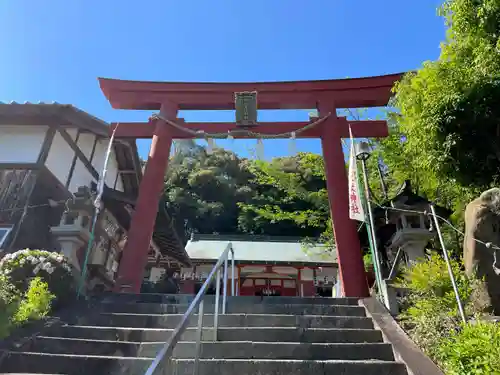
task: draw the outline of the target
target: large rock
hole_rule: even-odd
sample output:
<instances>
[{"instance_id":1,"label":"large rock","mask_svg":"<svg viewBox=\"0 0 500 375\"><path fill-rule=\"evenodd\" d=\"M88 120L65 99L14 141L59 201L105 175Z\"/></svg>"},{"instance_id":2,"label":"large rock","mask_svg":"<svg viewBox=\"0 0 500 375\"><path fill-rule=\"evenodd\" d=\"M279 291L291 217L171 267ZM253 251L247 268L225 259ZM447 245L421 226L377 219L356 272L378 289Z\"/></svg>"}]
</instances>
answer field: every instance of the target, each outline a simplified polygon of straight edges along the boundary
<instances>
[{"instance_id":1,"label":"large rock","mask_svg":"<svg viewBox=\"0 0 500 375\"><path fill-rule=\"evenodd\" d=\"M494 188L482 193L480 197L472 201L467 205L465 213L464 263L467 275L471 276L475 274L478 278L484 279L486 283L487 293L490 299L491 304L496 314L500 315L500 250L496 247L500 247L500 189ZM483 241L482 243L475 240Z\"/></svg>"}]
</instances>

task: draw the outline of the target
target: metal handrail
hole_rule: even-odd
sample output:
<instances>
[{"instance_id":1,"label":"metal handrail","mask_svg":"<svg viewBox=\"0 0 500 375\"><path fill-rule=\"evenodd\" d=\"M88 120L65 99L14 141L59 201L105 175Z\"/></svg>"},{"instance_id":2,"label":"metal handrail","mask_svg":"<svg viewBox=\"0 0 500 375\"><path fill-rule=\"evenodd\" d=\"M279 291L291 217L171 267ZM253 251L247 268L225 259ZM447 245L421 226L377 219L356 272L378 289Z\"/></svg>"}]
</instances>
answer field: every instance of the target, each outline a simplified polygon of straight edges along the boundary
<instances>
[{"instance_id":1,"label":"metal handrail","mask_svg":"<svg viewBox=\"0 0 500 375\"><path fill-rule=\"evenodd\" d=\"M223 299L222 314L226 314L227 294L228 294L227 281L228 256L230 251L232 256L231 263L232 272L231 295L235 296L235 279L234 266L235 262L234 251L231 243L229 243L212 269L204 283L184 314L181 321L175 329L173 334L158 353L152 363L146 371L145 375L150 375L161 374L155 372L158 370L164 371L161 365L171 358L174 348L187 328L189 319L199 305L196 345L196 351L193 375L197 375L199 366L199 356L201 347L203 323L204 297L213 278L216 274L216 289L214 319L214 341L217 340L220 287L220 268L224 266L223 292L224 290Z\"/></svg>"}]
</instances>

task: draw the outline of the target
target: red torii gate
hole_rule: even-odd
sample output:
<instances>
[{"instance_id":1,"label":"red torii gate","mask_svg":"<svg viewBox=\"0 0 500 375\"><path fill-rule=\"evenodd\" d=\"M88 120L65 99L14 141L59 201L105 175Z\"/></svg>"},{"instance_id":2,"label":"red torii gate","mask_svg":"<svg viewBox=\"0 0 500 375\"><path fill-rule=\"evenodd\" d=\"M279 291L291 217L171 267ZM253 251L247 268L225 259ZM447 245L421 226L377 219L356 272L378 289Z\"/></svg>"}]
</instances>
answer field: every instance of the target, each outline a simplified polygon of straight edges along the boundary
<instances>
[{"instance_id":1,"label":"red torii gate","mask_svg":"<svg viewBox=\"0 0 500 375\"><path fill-rule=\"evenodd\" d=\"M154 117L147 122L124 123L120 122L115 137L120 138L153 138L133 217L117 278L117 290L139 292L148 257L148 252L171 148L172 140L176 138L192 138L197 136L171 125L163 119L174 122L184 128L209 134L234 132L242 127L233 123L190 123L176 117L179 110L219 110L234 109L234 93L258 91L258 109L317 109L320 118L326 117L323 122L302 132L298 132L310 122L279 122L259 123L252 131L270 135L297 131L297 138L320 138L324 156L327 187L334 229L340 273L345 295L349 297L368 297L368 291L357 231L356 222L349 219L349 203L347 177L341 139L349 137L349 124L354 137L386 137L388 133L386 121L349 121L344 117L336 117L336 109L348 108L378 107L387 105L394 83L401 78L401 73L383 76L349 79L310 81L252 83L186 83L131 81L99 78L100 87L114 109L159 110L162 118ZM244 133L233 137L250 137ZM118 125L113 122L111 132Z\"/></svg>"}]
</instances>

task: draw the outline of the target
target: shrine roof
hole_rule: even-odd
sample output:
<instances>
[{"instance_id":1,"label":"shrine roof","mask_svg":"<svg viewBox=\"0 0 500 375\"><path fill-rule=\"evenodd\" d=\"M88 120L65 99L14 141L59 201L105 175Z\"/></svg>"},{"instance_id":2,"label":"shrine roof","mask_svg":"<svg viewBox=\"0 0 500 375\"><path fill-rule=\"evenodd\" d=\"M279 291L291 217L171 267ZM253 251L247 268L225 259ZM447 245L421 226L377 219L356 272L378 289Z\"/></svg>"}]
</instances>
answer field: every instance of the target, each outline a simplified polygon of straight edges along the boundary
<instances>
[{"instance_id":1,"label":"shrine roof","mask_svg":"<svg viewBox=\"0 0 500 375\"><path fill-rule=\"evenodd\" d=\"M168 82L136 81L105 78L99 78L100 87L114 109L160 110L162 103L169 102L177 104L180 110L196 110L200 109L221 110L234 109L234 92L257 91L259 109L311 109L316 108L319 97L335 101L337 108L352 108L384 106L388 103L393 85L402 77L403 73L369 77L322 80L275 82Z\"/></svg>"},{"instance_id":2,"label":"shrine roof","mask_svg":"<svg viewBox=\"0 0 500 375\"><path fill-rule=\"evenodd\" d=\"M168 259L173 259L183 265L190 265L190 260L184 248L185 241L181 238L177 232L172 219L165 209L165 198L162 196L159 203L159 208L157 212L152 239L158 247L162 255ZM122 193L113 189L105 187L103 196L103 200L106 206L120 222L120 223L128 232L131 224L131 213L128 208L135 210L135 201L131 200Z\"/></svg>"},{"instance_id":3,"label":"shrine roof","mask_svg":"<svg viewBox=\"0 0 500 375\"><path fill-rule=\"evenodd\" d=\"M336 255L329 255L327 246L308 246L306 250L302 244L300 238L292 237L271 237L246 235L240 236L206 235L194 235L187 243L185 249L190 258L194 261L216 261L229 243L232 244L235 255L235 260L241 263L245 262L252 263L295 264L336 265L337 261Z\"/></svg>"},{"instance_id":4,"label":"shrine roof","mask_svg":"<svg viewBox=\"0 0 500 375\"><path fill-rule=\"evenodd\" d=\"M413 191L411 181L409 180L405 180L394 197L382 203L379 207L375 207L373 211L375 217L385 217L386 211L383 207L393 207L397 209L402 209L413 210L421 212L429 209L429 205L433 202ZM446 207L435 204L434 205L437 215L447 218L454 212ZM401 213L395 210L391 211L389 208L388 215L398 215Z\"/></svg>"}]
</instances>

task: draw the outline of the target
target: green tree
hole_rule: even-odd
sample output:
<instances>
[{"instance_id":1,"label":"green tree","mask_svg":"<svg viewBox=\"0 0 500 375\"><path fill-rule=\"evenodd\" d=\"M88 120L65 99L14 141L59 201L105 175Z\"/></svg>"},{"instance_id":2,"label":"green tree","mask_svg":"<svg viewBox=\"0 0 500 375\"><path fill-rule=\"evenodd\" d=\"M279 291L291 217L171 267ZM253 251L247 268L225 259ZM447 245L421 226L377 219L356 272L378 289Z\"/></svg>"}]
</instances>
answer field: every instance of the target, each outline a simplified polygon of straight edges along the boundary
<instances>
[{"instance_id":1,"label":"green tree","mask_svg":"<svg viewBox=\"0 0 500 375\"><path fill-rule=\"evenodd\" d=\"M192 233L221 234L249 234L293 236L316 238L323 235L325 239L332 239L332 233L329 221L329 211L322 156L309 153L301 153L293 157L276 158L270 161L259 161L240 158L232 152L217 148L208 154L204 147L192 142L176 145L165 179L165 193L166 209L174 221L178 232L183 233L186 238Z\"/></svg>"},{"instance_id":2,"label":"green tree","mask_svg":"<svg viewBox=\"0 0 500 375\"><path fill-rule=\"evenodd\" d=\"M238 223L239 210L238 203L247 201L250 197L251 193L250 181L251 175L244 160L240 159L232 152L218 148L214 149L212 153L207 153L204 147L194 144L188 145L183 143L176 151L172 157L166 174L165 185L166 209L175 222L178 232L187 236L191 233L209 233L230 234L239 232Z\"/></svg>"},{"instance_id":3,"label":"green tree","mask_svg":"<svg viewBox=\"0 0 500 375\"><path fill-rule=\"evenodd\" d=\"M420 177L420 185L428 196L461 211L464 202L477 194L479 190L484 189L497 182L500 175L500 144L498 140L500 133L500 109L496 103L500 94L500 56L498 52L500 31L500 2L496 0L452 0L445 3L440 10L448 27L446 40L442 43L440 59L433 62L426 62L418 71L409 73L396 85L393 105L399 110L392 115L395 122L393 136L386 140L383 148L389 167L396 162L399 166L394 169L406 174L417 172ZM411 170L403 172L400 159L412 161ZM404 143L398 140L404 136Z\"/></svg>"},{"instance_id":4,"label":"green tree","mask_svg":"<svg viewBox=\"0 0 500 375\"><path fill-rule=\"evenodd\" d=\"M289 235L316 238L322 236L326 239L332 239L329 221L329 209L322 156L310 153L300 153L292 157L275 158L270 161L249 161L248 168L253 175L252 184L252 200L247 203L242 202L239 204L242 210L239 221L241 229L247 232L274 235Z\"/></svg>"}]
</instances>

